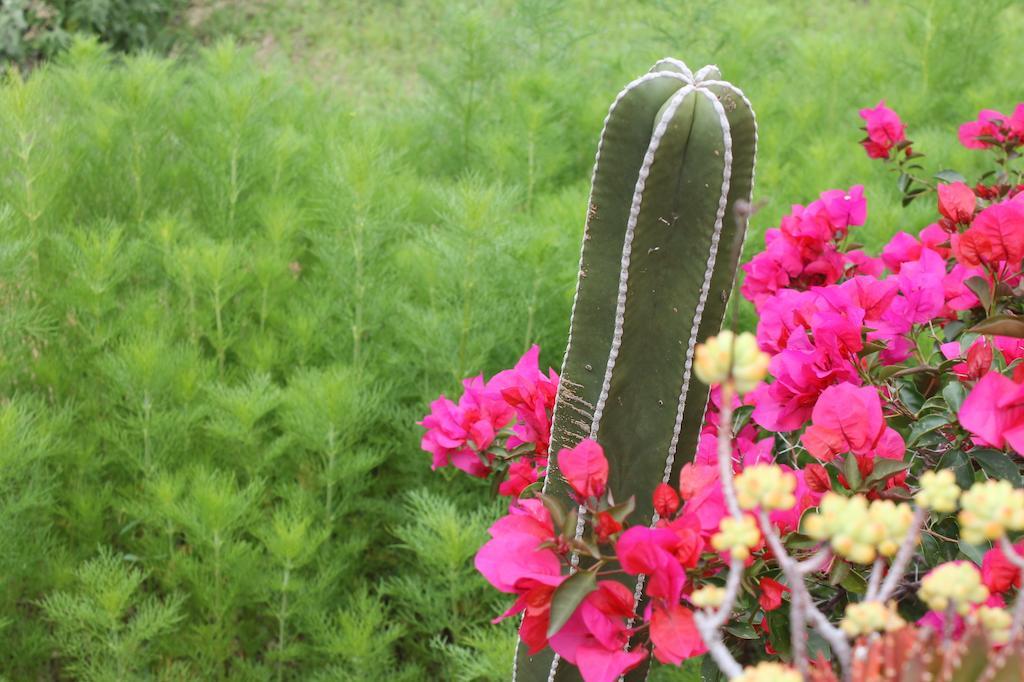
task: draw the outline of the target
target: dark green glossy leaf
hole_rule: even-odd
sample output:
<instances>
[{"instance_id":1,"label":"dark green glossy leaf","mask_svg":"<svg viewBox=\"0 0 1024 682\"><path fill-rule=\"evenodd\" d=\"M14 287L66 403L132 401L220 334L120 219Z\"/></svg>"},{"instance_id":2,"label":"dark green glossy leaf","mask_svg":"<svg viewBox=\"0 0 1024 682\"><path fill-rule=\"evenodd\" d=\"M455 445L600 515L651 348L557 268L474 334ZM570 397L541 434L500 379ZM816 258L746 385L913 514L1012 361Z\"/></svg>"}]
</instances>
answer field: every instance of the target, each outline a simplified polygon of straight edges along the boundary
<instances>
[{"instance_id":1,"label":"dark green glossy leaf","mask_svg":"<svg viewBox=\"0 0 1024 682\"><path fill-rule=\"evenodd\" d=\"M974 475L970 460L966 454L959 450L950 450L942 456L938 464L938 469L948 469L952 470L955 476L957 484L961 489L968 489L974 482Z\"/></svg>"},{"instance_id":2,"label":"dark green glossy leaf","mask_svg":"<svg viewBox=\"0 0 1024 682\"><path fill-rule=\"evenodd\" d=\"M557 633L567 622L586 596L597 589L597 581L596 574L590 571L580 571L563 581L553 593L550 610L550 621L547 633L549 637Z\"/></svg>"},{"instance_id":3,"label":"dark green glossy leaf","mask_svg":"<svg viewBox=\"0 0 1024 682\"><path fill-rule=\"evenodd\" d=\"M734 410L733 422L734 426L734 433L738 433L749 423L754 407L751 405L744 405Z\"/></svg>"},{"instance_id":4,"label":"dark green glossy leaf","mask_svg":"<svg viewBox=\"0 0 1024 682\"><path fill-rule=\"evenodd\" d=\"M957 414L966 396L967 392L963 384L958 379L950 382L942 389L942 395L951 413Z\"/></svg>"},{"instance_id":5,"label":"dark green glossy leaf","mask_svg":"<svg viewBox=\"0 0 1024 682\"><path fill-rule=\"evenodd\" d=\"M901 472L907 470L910 464L899 460L884 458L879 457L874 460L873 469L871 473L867 478L865 482L868 487L873 487L877 484L881 483Z\"/></svg>"},{"instance_id":6,"label":"dark green glossy leaf","mask_svg":"<svg viewBox=\"0 0 1024 682\"><path fill-rule=\"evenodd\" d=\"M927 414L913 424L907 443L908 446L913 446L917 444L923 436L936 430L948 424L949 420L948 415L942 414Z\"/></svg>"},{"instance_id":7,"label":"dark green glossy leaf","mask_svg":"<svg viewBox=\"0 0 1024 682\"><path fill-rule=\"evenodd\" d=\"M761 635L750 624L742 622L736 622L726 626L725 631L740 639L751 640L760 639Z\"/></svg>"},{"instance_id":8,"label":"dark green glossy leaf","mask_svg":"<svg viewBox=\"0 0 1024 682\"><path fill-rule=\"evenodd\" d=\"M1024 487L1017 457L995 449L977 448L969 453L972 458L979 463L982 469L990 479L1010 481L1015 488Z\"/></svg>"}]
</instances>

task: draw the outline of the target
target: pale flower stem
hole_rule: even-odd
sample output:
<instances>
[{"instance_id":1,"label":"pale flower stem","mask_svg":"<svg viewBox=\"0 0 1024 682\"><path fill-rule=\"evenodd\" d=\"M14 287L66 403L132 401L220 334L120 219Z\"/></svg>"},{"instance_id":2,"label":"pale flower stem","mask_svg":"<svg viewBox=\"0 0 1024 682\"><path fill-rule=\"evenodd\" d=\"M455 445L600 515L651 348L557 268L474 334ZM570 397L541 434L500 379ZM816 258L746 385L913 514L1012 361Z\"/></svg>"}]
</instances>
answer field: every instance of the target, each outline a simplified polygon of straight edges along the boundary
<instances>
[{"instance_id":1,"label":"pale flower stem","mask_svg":"<svg viewBox=\"0 0 1024 682\"><path fill-rule=\"evenodd\" d=\"M927 515L927 510L919 507L915 509L910 531L901 544L886 576L875 596L876 600L883 603L889 601L898 586L907 567L916 550L922 527Z\"/></svg>"},{"instance_id":2,"label":"pale flower stem","mask_svg":"<svg viewBox=\"0 0 1024 682\"><path fill-rule=\"evenodd\" d=\"M850 680L851 649L845 634L825 617L814 604L803 580L805 573L800 564L787 553L779 537L766 512L759 510L759 518L764 536L773 554L790 583L790 588L794 599L793 606L799 601L805 617L809 619L822 636L831 646L834 654L840 663L844 680ZM803 653L804 661L796 660L801 671L807 668L805 647ZM794 648L794 659L798 649Z\"/></svg>"},{"instance_id":3,"label":"pale flower stem","mask_svg":"<svg viewBox=\"0 0 1024 682\"><path fill-rule=\"evenodd\" d=\"M744 565L742 560L733 559L730 563L725 592L725 598L719 608L711 613L700 611L695 614L695 622L703 640L709 652L722 672L731 679L742 674L742 668L725 646L721 639L720 628L727 622L739 592Z\"/></svg>"},{"instance_id":4,"label":"pale flower stem","mask_svg":"<svg viewBox=\"0 0 1024 682\"><path fill-rule=\"evenodd\" d=\"M882 575L885 564L883 557L877 556L873 564L869 581L865 597L865 601L871 601L875 599L881 586Z\"/></svg>"},{"instance_id":5,"label":"pale flower stem","mask_svg":"<svg viewBox=\"0 0 1024 682\"><path fill-rule=\"evenodd\" d=\"M1021 634L1022 629L1024 629L1024 588L1018 594L1014 606L1011 627L1011 641L1016 640ZM1000 547L1007 558L1012 563L1024 573L1024 557L1021 557L1005 535L1000 539Z\"/></svg>"},{"instance_id":6,"label":"pale flower stem","mask_svg":"<svg viewBox=\"0 0 1024 682\"><path fill-rule=\"evenodd\" d=\"M695 614L695 621L702 638L715 662L723 673L731 679L742 675L742 668L722 642L720 630L728 620L739 592L744 568L744 561L733 558L730 563L723 603L713 613L699 612ZM721 483L726 504L731 516L737 519L743 518L737 501L733 481L732 456L732 403L734 388L729 381L721 386L721 405L718 436L718 455Z\"/></svg>"},{"instance_id":7,"label":"pale flower stem","mask_svg":"<svg viewBox=\"0 0 1024 682\"><path fill-rule=\"evenodd\" d=\"M810 674L807 652L806 621L806 608L803 603L804 599L804 594L802 590L791 590L790 619L790 632L793 660L799 672L806 679Z\"/></svg>"},{"instance_id":8,"label":"pale flower stem","mask_svg":"<svg viewBox=\"0 0 1024 682\"><path fill-rule=\"evenodd\" d=\"M733 411L732 402L735 391L731 380L721 384L721 406L719 416L718 439L718 456L720 472L720 477L727 509L732 517L738 520L744 517L739 507L734 486L733 476L732 417Z\"/></svg>"}]
</instances>

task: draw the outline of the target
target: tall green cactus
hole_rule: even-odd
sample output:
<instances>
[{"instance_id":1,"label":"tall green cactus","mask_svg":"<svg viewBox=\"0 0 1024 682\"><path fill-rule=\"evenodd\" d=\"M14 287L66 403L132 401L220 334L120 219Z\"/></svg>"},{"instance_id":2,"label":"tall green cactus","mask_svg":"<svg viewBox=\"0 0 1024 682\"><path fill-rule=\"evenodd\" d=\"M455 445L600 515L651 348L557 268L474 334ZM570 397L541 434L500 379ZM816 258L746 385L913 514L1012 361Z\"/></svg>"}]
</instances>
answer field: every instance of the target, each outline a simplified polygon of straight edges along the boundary
<instances>
[{"instance_id":1,"label":"tall green cactus","mask_svg":"<svg viewBox=\"0 0 1024 682\"><path fill-rule=\"evenodd\" d=\"M653 489L663 481L676 481L680 466L695 453L709 388L690 378L695 344L719 331L735 277L751 199L757 136L754 114L743 92L721 79L717 67L707 66L693 74L681 61L665 58L620 92L607 114L598 148L583 239L579 275L551 435L552 462L545 483L545 491L568 500L567 486L557 467L557 452L590 436L602 444L609 462L611 491L617 501L636 495L637 518L653 518ZM579 679L577 672L547 651L532 658L518 645L513 675L515 682L544 682ZM645 668L626 676L632 681L646 678ZM635 585L638 598L642 590L642 579Z\"/></svg>"}]
</instances>

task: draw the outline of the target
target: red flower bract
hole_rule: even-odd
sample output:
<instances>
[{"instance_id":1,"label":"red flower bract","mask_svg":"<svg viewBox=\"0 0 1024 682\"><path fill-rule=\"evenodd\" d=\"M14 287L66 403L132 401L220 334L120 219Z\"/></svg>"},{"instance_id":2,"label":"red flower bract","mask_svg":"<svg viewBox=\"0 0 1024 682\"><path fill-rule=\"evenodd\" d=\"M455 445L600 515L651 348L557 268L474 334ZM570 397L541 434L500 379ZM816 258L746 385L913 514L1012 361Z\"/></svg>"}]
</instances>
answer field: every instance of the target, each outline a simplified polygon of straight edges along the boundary
<instances>
[{"instance_id":1,"label":"red flower bract","mask_svg":"<svg viewBox=\"0 0 1024 682\"><path fill-rule=\"evenodd\" d=\"M575 447L561 450L557 455L557 466L575 493L582 499L600 496L604 493L608 478L608 463L602 448L595 440L585 439Z\"/></svg>"},{"instance_id":2,"label":"red flower bract","mask_svg":"<svg viewBox=\"0 0 1024 682\"><path fill-rule=\"evenodd\" d=\"M966 265L975 266L983 264L994 265L1000 262L1006 262L1013 270L1018 270L1024 254L1024 201L1017 199L993 205L980 212L974 220L969 229L955 239L953 243L955 253L958 260Z\"/></svg>"}]
</instances>

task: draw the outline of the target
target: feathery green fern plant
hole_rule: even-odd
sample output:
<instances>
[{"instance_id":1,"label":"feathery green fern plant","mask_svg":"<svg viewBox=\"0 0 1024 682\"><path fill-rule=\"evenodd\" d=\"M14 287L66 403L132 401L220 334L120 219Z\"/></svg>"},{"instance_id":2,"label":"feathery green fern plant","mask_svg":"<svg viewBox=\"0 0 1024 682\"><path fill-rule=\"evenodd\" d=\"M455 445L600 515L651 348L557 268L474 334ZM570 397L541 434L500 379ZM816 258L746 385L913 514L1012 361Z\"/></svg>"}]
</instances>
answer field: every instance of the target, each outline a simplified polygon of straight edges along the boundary
<instances>
[{"instance_id":1,"label":"feathery green fern plant","mask_svg":"<svg viewBox=\"0 0 1024 682\"><path fill-rule=\"evenodd\" d=\"M573 499L557 467L557 452L590 437L597 440L608 454L615 499L634 497L640 515L654 515L650 501L656 484L671 481L686 458L695 451L709 390L690 377L696 341L718 332L735 278L751 200L757 132L753 112L743 92L723 80L714 65L693 73L680 61L665 58L623 90L610 108L599 143L581 252L580 269L566 353L553 417L551 452L556 453L546 476L545 492L567 500ZM521 645L517 651L513 679L528 681L572 679L578 673L549 652L530 658ZM643 590L643 579L634 586L638 600ZM641 679L645 669L629 675Z\"/></svg>"}]
</instances>

